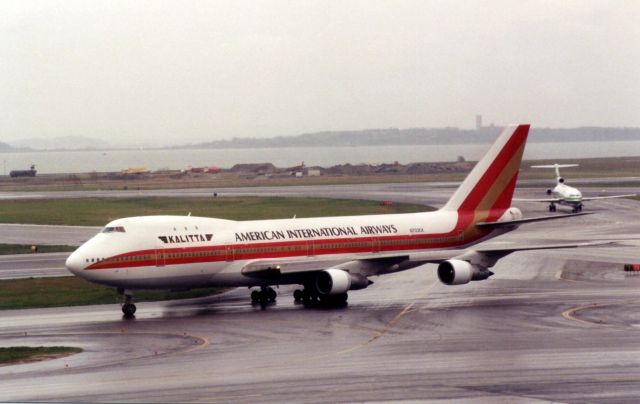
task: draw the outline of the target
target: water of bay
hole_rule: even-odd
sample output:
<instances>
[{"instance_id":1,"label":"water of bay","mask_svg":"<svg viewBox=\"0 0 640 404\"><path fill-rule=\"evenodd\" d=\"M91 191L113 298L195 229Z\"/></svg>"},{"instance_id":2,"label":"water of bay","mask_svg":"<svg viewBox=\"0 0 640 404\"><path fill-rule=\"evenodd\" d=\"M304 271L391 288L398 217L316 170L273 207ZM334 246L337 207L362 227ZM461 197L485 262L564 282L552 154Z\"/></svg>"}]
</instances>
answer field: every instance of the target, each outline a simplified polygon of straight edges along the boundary
<instances>
[{"instance_id":1,"label":"water of bay","mask_svg":"<svg viewBox=\"0 0 640 404\"><path fill-rule=\"evenodd\" d=\"M5 174L14 169L26 169L33 163L41 174L54 173L111 172L133 167L143 167L149 170L170 169L185 169L191 166L215 166L227 168L239 163L272 163L279 167L288 167L298 165L303 161L308 166L320 166L327 167L339 164L377 164L398 162L404 164L415 162L441 162L454 161L461 155L467 160L474 161L480 158L489 146L485 144L464 144L460 145L401 145L379 146L337 147L307 147L244 149L212 149L190 150L177 149L159 150L71 151L0 153L0 161ZM564 159L602 157L640 157L640 141L623 141L603 142L578 142L530 143L526 145L525 159Z\"/></svg>"}]
</instances>

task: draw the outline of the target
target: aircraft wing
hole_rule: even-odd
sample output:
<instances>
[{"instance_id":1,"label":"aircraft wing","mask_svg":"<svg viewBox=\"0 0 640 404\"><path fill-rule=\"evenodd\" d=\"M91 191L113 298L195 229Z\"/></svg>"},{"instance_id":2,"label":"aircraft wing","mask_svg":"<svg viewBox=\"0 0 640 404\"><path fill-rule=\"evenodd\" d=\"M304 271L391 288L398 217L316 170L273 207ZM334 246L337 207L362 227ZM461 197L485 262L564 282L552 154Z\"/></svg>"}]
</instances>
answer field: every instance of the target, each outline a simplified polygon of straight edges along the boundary
<instances>
[{"instance_id":1,"label":"aircraft wing","mask_svg":"<svg viewBox=\"0 0 640 404\"><path fill-rule=\"evenodd\" d=\"M492 248L478 249L474 251L477 253L484 254L496 257L498 259L515 252L524 251L558 249L563 249L587 247L610 246L617 244L617 241L596 241L592 242L584 242L566 243L542 245L524 246L517 246L497 248L496 247Z\"/></svg>"},{"instance_id":2,"label":"aircraft wing","mask_svg":"<svg viewBox=\"0 0 640 404\"><path fill-rule=\"evenodd\" d=\"M452 260L465 261L471 264L487 270L495 265L498 260L512 253L522 251L559 249L576 248L594 246L614 245L617 243L608 241L606 242L582 242L558 244L537 245L525 246L517 246L494 247L471 249L462 252L452 257L446 258ZM414 260L424 260L420 265L431 263L439 263L446 260L435 261L433 256L429 256L421 257L419 253L410 257ZM489 271L489 275L493 274Z\"/></svg>"},{"instance_id":3,"label":"aircraft wing","mask_svg":"<svg viewBox=\"0 0 640 404\"><path fill-rule=\"evenodd\" d=\"M583 197L582 200L583 201L601 200L604 199L625 198L634 197L638 194L626 194L622 195L614 195L608 196L588 197Z\"/></svg>"},{"instance_id":4,"label":"aircraft wing","mask_svg":"<svg viewBox=\"0 0 640 404\"><path fill-rule=\"evenodd\" d=\"M342 269L351 273L355 273L367 276L375 275L385 268L393 266L409 260L409 254L394 254L382 255L364 254L360 255L356 254L352 257L336 259L328 259L313 257L300 258L296 260L287 259L267 259L255 260L248 263L240 270L242 274L249 277L263 279L271 279L283 276L296 276L331 268Z\"/></svg>"},{"instance_id":5,"label":"aircraft wing","mask_svg":"<svg viewBox=\"0 0 640 404\"><path fill-rule=\"evenodd\" d=\"M593 212L580 212L582 213L568 214L564 215L542 216L535 217L515 220L494 222L480 222L476 224L476 227L485 228L496 228L501 227L516 226L522 224L543 221L551 220L560 219L571 217L587 215L593 214Z\"/></svg>"},{"instance_id":6,"label":"aircraft wing","mask_svg":"<svg viewBox=\"0 0 640 404\"><path fill-rule=\"evenodd\" d=\"M637 194L624 194L622 195L601 196L593 197L582 197L580 201L587 201L607 199L622 198L628 198L637 196ZM513 198L513 201L526 202L536 202L555 203L559 203L564 200L560 198L549 198L531 199L517 198Z\"/></svg>"},{"instance_id":7,"label":"aircraft wing","mask_svg":"<svg viewBox=\"0 0 640 404\"><path fill-rule=\"evenodd\" d=\"M552 202L556 203L560 203L562 199L558 198L547 198L533 199L513 198L513 201L526 202L539 202L552 203Z\"/></svg>"},{"instance_id":8,"label":"aircraft wing","mask_svg":"<svg viewBox=\"0 0 640 404\"><path fill-rule=\"evenodd\" d=\"M431 263L436 264L452 259L466 260L472 262L478 262L490 267L494 265L497 260L514 252L522 251L575 248L613 244L612 242L585 242L524 246L489 247L463 250L458 249L440 250L431 250L399 254L354 255L353 257L338 259L319 259L315 257L309 257L296 260L270 259L255 260L245 265L240 272L244 275L259 280L277 282L278 278L300 278L311 277L313 273L331 268L338 269L366 277L400 271Z\"/></svg>"}]
</instances>

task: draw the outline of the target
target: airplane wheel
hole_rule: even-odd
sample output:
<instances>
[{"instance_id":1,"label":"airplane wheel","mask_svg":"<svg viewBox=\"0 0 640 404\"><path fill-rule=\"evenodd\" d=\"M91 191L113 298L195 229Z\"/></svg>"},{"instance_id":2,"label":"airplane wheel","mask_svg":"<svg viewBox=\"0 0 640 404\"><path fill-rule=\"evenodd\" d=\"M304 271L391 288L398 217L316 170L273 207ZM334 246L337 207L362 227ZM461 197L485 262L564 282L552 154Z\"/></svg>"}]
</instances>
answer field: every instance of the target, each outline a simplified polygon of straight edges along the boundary
<instances>
[{"instance_id":1,"label":"airplane wheel","mask_svg":"<svg viewBox=\"0 0 640 404\"><path fill-rule=\"evenodd\" d=\"M266 298L270 301L274 302L276 299L277 295L276 291L272 288L268 287L265 291Z\"/></svg>"},{"instance_id":2,"label":"airplane wheel","mask_svg":"<svg viewBox=\"0 0 640 404\"><path fill-rule=\"evenodd\" d=\"M255 302L259 301L261 296L260 297L260 292L256 290L255 290L251 292L251 299L254 303Z\"/></svg>"},{"instance_id":3,"label":"airplane wheel","mask_svg":"<svg viewBox=\"0 0 640 404\"><path fill-rule=\"evenodd\" d=\"M130 303L127 303L122 306L122 310L124 314L124 315L129 317L134 315L136 311L136 307L134 304Z\"/></svg>"},{"instance_id":4,"label":"airplane wheel","mask_svg":"<svg viewBox=\"0 0 640 404\"><path fill-rule=\"evenodd\" d=\"M297 302L299 302L303 300L304 296L303 291L298 289L296 289L293 294L294 300Z\"/></svg>"},{"instance_id":5,"label":"airplane wheel","mask_svg":"<svg viewBox=\"0 0 640 404\"><path fill-rule=\"evenodd\" d=\"M310 292L309 291L310 289L305 288L305 289L301 291L302 301L306 304L310 304L316 300L317 296L317 295Z\"/></svg>"},{"instance_id":6,"label":"airplane wheel","mask_svg":"<svg viewBox=\"0 0 640 404\"><path fill-rule=\"evenodd\" d=\"M320 295L319 298L321 303L326 306L331 307L340 307L345 305L347 301L348 297L348 293L340 293L342 294L330 295Z\"/></svg>"},{"instance_id":7,"label":"airplane wheel","mask_svg":"<svg viewBox=\"0 0 640 404\"><path fill-rule=\"evenodd\" d=\"M549 212L556 212L556 206L554 205L550 205L549 208Z\"/></svg>"},{"instance_id":8,"label":"airplane wheel","mask_svg":"<svg viewBox=\"0 0 640 404\"><path fill-rule=\"evenodd\" d=\"M345 304L347 302L348 298L348 293L344 292L346 293L344 293L337 295L336 296L336 301L341 304Z\"/></svg>"}]
</instances>

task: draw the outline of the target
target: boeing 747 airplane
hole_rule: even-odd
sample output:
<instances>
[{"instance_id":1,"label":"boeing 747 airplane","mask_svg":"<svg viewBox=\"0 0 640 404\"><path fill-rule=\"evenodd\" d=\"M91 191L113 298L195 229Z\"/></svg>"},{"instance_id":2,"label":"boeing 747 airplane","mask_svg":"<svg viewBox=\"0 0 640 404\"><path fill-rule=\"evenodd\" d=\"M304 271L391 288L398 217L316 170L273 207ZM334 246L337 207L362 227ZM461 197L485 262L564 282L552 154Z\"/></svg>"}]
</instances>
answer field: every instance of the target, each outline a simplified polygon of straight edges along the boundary
<instances>
[{"instance_id":1,"label":"boeing 747 airplane","mask_svg":"<svg viewBox=\"0 0 640 404\"><path fill-rule=\"evenodd\" d=\"M276 299L275 285L297 284L303 287L293 293L297 301L345 304L348 291L367 288L371 283L370 277L406 270L428 263L436 263L438 277L446 285L458 285L489 278L493 274L490 270L499 259L515 251L535 249L575 247L583 244L514 247L495 249L469 247L514 229L524 223L552 219L565 216L542 217L523 219L521 210L510 206L529 129L529 124L506 128L442 208L434 212L401 214L244 221L185 216L150 216L123 218L112 222L69 256L65 266L74 274L93 282L117 288L124 294L123 312L130 317L136 310L132 295L133 289L179 289L218 286L225 287L258 287L251 294L254 301L272 301Z\"/></svg>"}]
</instances>

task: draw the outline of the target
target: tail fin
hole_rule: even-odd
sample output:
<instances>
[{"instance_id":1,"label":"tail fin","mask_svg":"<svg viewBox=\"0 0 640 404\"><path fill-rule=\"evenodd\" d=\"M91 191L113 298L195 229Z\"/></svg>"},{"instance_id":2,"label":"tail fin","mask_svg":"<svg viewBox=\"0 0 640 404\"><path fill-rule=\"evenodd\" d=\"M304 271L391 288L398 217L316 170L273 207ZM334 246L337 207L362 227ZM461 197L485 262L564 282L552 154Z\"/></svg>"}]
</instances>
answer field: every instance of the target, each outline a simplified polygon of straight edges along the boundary
<instances>
[{"instance_id":1,"label":"tail fin","mask_svg":"<svg viewBox=\"0 0 640 404\"><path fill-rule=\"evenodd\" d=\"M474 214L483 212L482 216L489 220L494 220L500 217L510 207L525 145L529 130L530 124L522 124L517 126L509 126L502 132L486 154L476 165L442 209L459 212L467 215L478 216Z\"/></svg>"}]
</instances>

